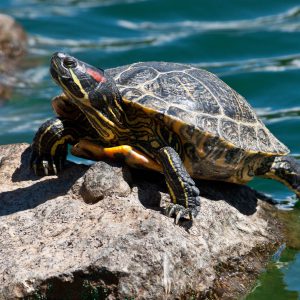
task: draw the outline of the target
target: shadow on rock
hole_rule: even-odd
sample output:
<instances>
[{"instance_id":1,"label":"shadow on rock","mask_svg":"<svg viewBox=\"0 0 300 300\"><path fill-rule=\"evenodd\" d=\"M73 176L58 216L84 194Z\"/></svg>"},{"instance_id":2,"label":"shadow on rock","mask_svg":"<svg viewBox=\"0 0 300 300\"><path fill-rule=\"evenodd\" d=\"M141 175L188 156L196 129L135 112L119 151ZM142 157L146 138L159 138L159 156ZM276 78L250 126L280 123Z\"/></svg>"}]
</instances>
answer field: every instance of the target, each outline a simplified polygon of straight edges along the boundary
<instances>
[{"instance_id":1,"label":"shadow on rock","mask_svg":"<svg viewBox=\"0 0 300 300\"><path fill-rule=\"evenodd\" d=\"M71 162L67 162L65 170L57 176L52 176L48 178L36 176L29 167L29 160L31 151L29 146L21 155L21 161L19 166L15 170L12 175L12 182L21 185L20 187L13 190L1 193L0 206L0 216L7 215L17 212L33 208L49 200L59 196L65 195L75 183L77 179L84 175L88 168L87 166L81 165L77 165ZM29 186L22 187L22 181L23 182L27 181L34 181L34 183Z\"/></svg>"},{"instance_id":2,"label":"shadow on rock","mask_svg":"<svg viewBox=\"0 0 300 300\"><path fill-rule=\"evenodd\" d=\"M4 192L1 193L0 216L7 215L20 211L31 209L49 200L66 194L74 184L76 180L82 176L86 172L86 168L80 168L79 171L76 167L76 172L68 171L65 172L60 176L46 180L40 181L30 186L22 188L17 188L16 190Z\"/></svg>"},{"instance_id":3,"label":"shadow on rock","mask_svg":"<svg viewBox=\"0 0 300 300\"><path fill-rule=\"evenodd\" d=\"M35 175L32 169L30 169L30 161L31 151L31 147L28 147L21 155L20 165L19 167L15 169L14 173L12 175L12 181L15 182L26 181L30 180L34 181L36 180L40 180L41 177Z\"/></svg>"},{"instance_id":4,"label":"shadow on rock","mask_svg":"<svg viewBox=\"0 0 300 300\"><path fill-rule=\"evenodd\" d=\"M197 181L196 183L201 192L202 195L211 200L217 201L222 200L226 201L230 205L235 208L241 213L245 215L250 215L255 214L258 200L258 194L256 191L245 185L242 185L231 183L215 181L207 181L203 180L201 181Z\"/></svg>"},{"instance_id":5,"label":"shadow on rock","mask_svg":"<svg viewBox=\"0 0 300 300\"><path fill-rule=\"evenodd\" d=\"M260 193L245 185L242 185L217 181L195 180L196 184L200 191L201 195L211 200L216 201L223 200L236 209L241 213L245 215L253 215L256 211L258 198L270 203L275 203L272 199ZM168 192L163 175L155 172L151 172L140 170L132 170L133 180L138 187L139 199L145 207L159 210L159 206L161 199L160 191L166 193Z\"/></svg>"},{"instance_id":6,"label":"shadow on rock","mask_svg":"<svg viewBox=\"0 0 300 300\"><path fill-rule=\"evenodd\" d=\"M161 210L160 206L162 197L160 192L168 193L167 188L165 182L164 176L162 174L155 172L146 170L134 169L130 168L134 185L137 186L138 192L138 197L141 203L144 207L153 209L159 211Z\"/></svg>"}]
</instances>

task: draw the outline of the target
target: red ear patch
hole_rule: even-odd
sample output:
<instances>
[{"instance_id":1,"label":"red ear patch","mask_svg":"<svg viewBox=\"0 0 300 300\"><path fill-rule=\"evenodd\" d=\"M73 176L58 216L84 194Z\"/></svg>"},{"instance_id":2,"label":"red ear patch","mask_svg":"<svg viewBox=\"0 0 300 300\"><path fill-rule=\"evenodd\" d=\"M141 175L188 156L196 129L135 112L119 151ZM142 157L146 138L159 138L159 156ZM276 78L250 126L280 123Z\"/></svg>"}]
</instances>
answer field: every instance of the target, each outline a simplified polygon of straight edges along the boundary
<instances>
[{"instance_id":1,"label":"red ear patch","mask_svg":"<svg viewBox=\"0 0 300 300\"><path fill-rule=\"evenodd\" d=\"M97 82L105 82L106 80L107 79L98 72L92 69L88 68L86 71L89 75L93 77Z\"/></svg>"}]
</instances>

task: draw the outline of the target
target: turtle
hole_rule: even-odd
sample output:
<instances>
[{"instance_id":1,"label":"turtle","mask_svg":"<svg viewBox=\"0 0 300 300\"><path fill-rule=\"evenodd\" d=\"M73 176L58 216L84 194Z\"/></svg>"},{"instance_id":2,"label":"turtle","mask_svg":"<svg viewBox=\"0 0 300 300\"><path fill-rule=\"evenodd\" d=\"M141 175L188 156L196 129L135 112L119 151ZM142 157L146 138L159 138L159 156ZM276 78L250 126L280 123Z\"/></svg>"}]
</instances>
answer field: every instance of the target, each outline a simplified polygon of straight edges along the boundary
<instances>
[{"instance_id":1,"label":"turtle","mask_svg":"<svg viewBox=\"0 0 300 300\"><path fill-rule=\"evenodd\" d=\"M68 144L73 146L71 152L77 156L95 160L108 159L123 159L129 166L153 170L164 174L171 201L166 213L177 221L182 218L194 219L200 211L200 192L193 179L203 179L245 184L256 176L275 179L285 184L299 197L300 193L300 166L296 159L288 155L289 149L272 134L258 117L252 107L244 98L215 75L205 70L186 64L167 62L140 62L105 70L93 66L63 52L55 52L51 58L50 71L53 79L64 91L52 100L52 105L57 116L45 122L36 133L32 145L31 166L38 175L57 174L63 167L67 154Z\"/></svg>"}]
</instances>

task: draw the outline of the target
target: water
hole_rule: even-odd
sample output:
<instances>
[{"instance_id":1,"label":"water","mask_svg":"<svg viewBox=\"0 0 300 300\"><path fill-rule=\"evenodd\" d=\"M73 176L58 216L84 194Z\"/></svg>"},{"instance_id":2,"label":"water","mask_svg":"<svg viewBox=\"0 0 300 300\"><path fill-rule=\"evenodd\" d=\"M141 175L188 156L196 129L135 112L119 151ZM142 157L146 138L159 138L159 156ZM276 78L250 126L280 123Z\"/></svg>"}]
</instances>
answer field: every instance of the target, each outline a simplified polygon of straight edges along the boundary
<instances>
[{"instance_id":1,"label":"water","mask_svg":"<svg viewBox=\"0 0 300 300\"><path fill-rule=\"evenodd\" d=\"M298 138L300 126L300 1L248 0L241 1L235 0L191 0L187 1L171 0L43 0L0 0L0 11L13 16L24 26L29 35L29 54L17 75L17 81L12 97L0 107L0 143L31 142L34 134L41 123L53 115L49 100L60 92L48 75L49 58L54 51L66 51L90 63L103 68L107 68L138 61L153 60L160 60L194 64L216 73L226 82L247 98L273 133L289 147L296 158L300 158L300 142ZM295 236L296 242L285 250L280 260L272 264L260 278L255 289L248 299L271 299L275 299L274 292L278 299L300 299L300 236ZM294 200L292 193L281 185L272 181L255 180L251 185L281 201L288 201L281 208L289 208ZM296 209L291 227L295 232L299 231L300 214Z\"/></svg>"}]
</instances>

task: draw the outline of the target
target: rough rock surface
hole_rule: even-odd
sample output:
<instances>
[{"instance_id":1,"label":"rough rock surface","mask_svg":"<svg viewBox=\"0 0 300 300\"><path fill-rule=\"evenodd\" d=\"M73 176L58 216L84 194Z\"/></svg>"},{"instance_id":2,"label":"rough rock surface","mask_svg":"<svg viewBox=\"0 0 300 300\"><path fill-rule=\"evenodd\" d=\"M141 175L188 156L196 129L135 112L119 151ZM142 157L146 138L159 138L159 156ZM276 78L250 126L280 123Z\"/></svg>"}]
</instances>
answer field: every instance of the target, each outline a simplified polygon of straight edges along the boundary
<instances>
[{"instance_id":1,"label":"rough rock surface","mask_svg":"<svg viewBox=\"0 0 300 300\"><path fill-rule=\"evenodd\" d=\"M131 170L121 165L98 162L91 167L69 163L64 171L59 176L37 177L29 170L28 163L30 151L27 144L0 145L0 299L133 299L236 299L249 290L257 275L280 242L274 208L256 198L256 193L247 187L214 182L198 182L200 189L210 200L202 197L201 213L193 223L186 221L175 226L174 220L163 215L159 206L169 200L161 174Z\"/></svg>"}]
</instances>

